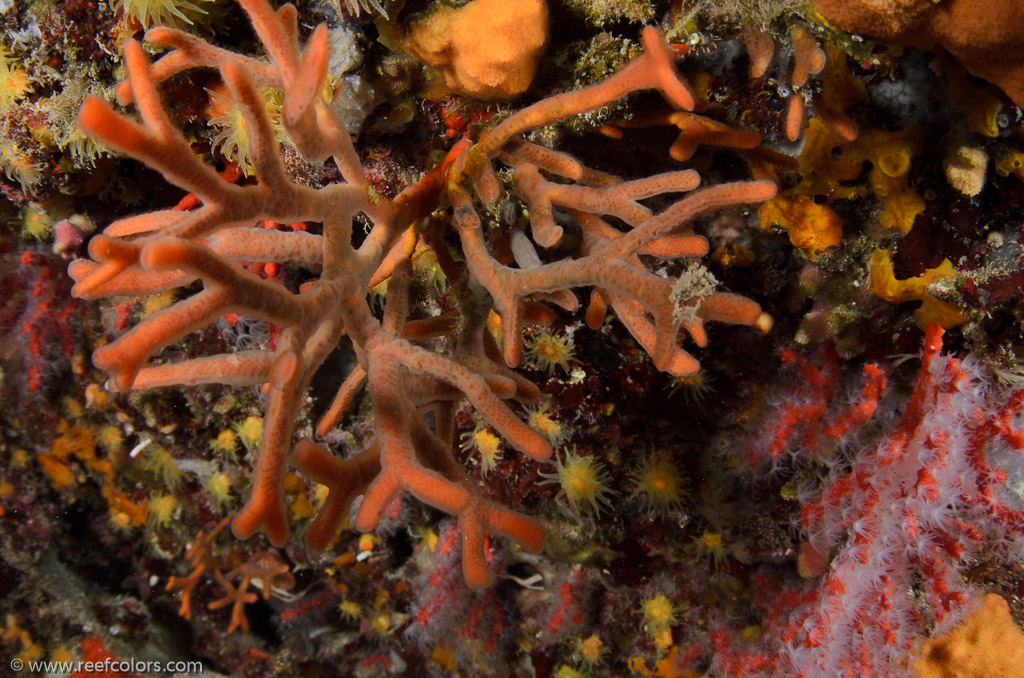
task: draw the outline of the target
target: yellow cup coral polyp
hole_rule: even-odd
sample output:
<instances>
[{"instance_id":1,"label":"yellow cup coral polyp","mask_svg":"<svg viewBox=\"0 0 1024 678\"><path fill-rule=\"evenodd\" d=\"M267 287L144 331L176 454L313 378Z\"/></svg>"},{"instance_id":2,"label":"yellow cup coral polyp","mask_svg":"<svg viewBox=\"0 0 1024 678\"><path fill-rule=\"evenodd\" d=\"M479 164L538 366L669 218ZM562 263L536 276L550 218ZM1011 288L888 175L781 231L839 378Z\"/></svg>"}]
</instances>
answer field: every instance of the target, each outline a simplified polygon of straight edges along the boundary
<instances>
[{"instance_id":1,"label":"yellow cup coral polyp","mask_svg":"<svg viewBox=\"0 0 1024 678\"><path fill-rule=\"evenodd\" d=\"M533 79L547 38L548 12L544 0L521 0L517 2L502 0L475 0L458 9L442 7L413 22L406 35L396 39L400 46L418 60L439 70L448 91L487 99L510 98L525 91Z\"/></svg>"}]
</instances>

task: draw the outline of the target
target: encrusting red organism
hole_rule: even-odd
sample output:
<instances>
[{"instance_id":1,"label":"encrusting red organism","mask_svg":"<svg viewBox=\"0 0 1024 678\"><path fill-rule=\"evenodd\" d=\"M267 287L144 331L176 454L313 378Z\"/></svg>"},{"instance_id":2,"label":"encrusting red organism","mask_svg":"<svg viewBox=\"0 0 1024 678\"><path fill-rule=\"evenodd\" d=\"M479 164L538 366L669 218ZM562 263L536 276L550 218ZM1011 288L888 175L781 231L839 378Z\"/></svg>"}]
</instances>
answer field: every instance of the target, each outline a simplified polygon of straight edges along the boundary
<instances>
[{"instance_id":1,"label":"encrusting red organism","mask_svg":"<svg viewBox=\"0 0 1024 678\"><path fill-rule=\"evenodd\" d=\"M950 628L973 608L982 588L968 573L980 562L1013 562L1023 547L1024 508L1018 485L1024 441L1021 416L1024 388L990 388L983 364L972 357L963 359L942 354L943 328L934 324L927 328L917 377L905 392L890 382L890 366L865 363L859 387L843 396L837 355L827 350L816 362L789 348L783 352L783 361L795 368L796 378L763 418L775 425L766 436L760 430L744 456L759 477L813 461L823 477L815 481L806 476L793 491L801 509L795 527L801 537L797 562L803 583L782 582L768 566L754 576L754 608L759 609L765 637L755 644L723 632L714 652L717 670L733 676L895 676L921 637ZM889 422L890 411L902 411Z\"/></svg>"},{"instance_id":2,"label":"encrusting red organism","mask_svg":"<svg viewBox=\"0 0 1024 678\"><path fill-rule=\"evenodd\" d=\"M537 102L471 140L460 141L437 167L392 200L381 198L369 186L347 130L321 97L329 56L326 26L318 26L300 52L295 7L286 4L275 12L265 0L239 0L269 56L269 63L226 51L179 30L162 27L147 31L147 42L170 50L151 66L138 42L126 40L124 51L129 80L118 87L120 103L136 105L140 123L91 96L82 106L79 125L91 136L163 173L168 181L196 195L196 209L158 211L117 221L89 242L90 261L73 261L74 295L89 299L160 292L202 280L203 290L151 315L94 354L95 365L111 374L110 387L119 390L216 383L239 387L263 385L268 400L252 494L231 525L241 539L263 528L274 544L282 544L290 532L281 497L295 421L313 375L344 336L351 341L359 361L316 429L321 435L330 430L365 384L375 413L375 436L364 450L345 460L309 439L295 445L293 460L306 477L329 488L329 495L308 532L307 544L316 552L328 547L356 496L365 495L352 524L359 530L373 530L387 507L405 492L458 518L463 544L463 574L471 588L485 587L494 577L484 558L485 532L506 536L533 552L542 549L546 533L535 521L480 496L453 454L455 410L464 397L508 445L539 461L553 453L549 440L532 429L505 401L537 402L538 387L514 371L523 349L522 324L550 317L545 302L576 311L575 288L592 287L591 306L610 307L661 369L678 376L696 373L699 363L678 345L681 328L703 348L707 320L768 328L771 321L752 300L715 290L715 282L684 275L678 282L653 274L641 253L667 260L707 255L707 241L686 226L705 212L771 199L777 188L771 180L738 181L702 188L695 170L680 170L630 181L587 168L566 154L524 141L520 133L594 108L638 90L658 89L675 109L691 110L694 98L674 67L675 55L653 27L642 32L643 53L606 81ZM184 70L215 67L244 114L250 137L255 183L237 185L202 162L169 119L156 89L159 83ZM163 348L228 314L246 314L272 323L281 330L270 350L245 350L173 362L153 361ZM452 284L469 277L473 284L462 285L456 313L409 320L412 253L426 245ZM279 155L279 144L257 87L283 89L282 125L306 162L333 159L345 181L316 189L290 181ZM500 263L492 252L495 225L483 223L473 200L492 203L503 194L493 163L509 166L514 193L530 206L530 231L506 229L515 265ZM240 266L239 262L297 265L315 276L295 293ZM557 205L582 232L579 250L543 264L536 250L560 244L564 231L552 212ZM383 320L378 322L367 300L367 290L388 280ZM657 195L687 193L656 214L639 202ZM264 220L282 224L309 223L309 232L260 229ZM491 310L502 318L500 348L486 328ZM442 217L423 220L447 201L455 211L449 226ZM764 176L762 155L741 153L757 177ZM441 337L447 338L447 352L432 352L421 343ZM373 224L365 235L351 226L358 212ZM458 266L449 242L458 242L466 269ZM603 220L605 214L619 218L627 230ZM731 135L721 134L715 143L728 146ZM433 412L432 426L420 413ZM738 135L747 149L750 134Z\"/></svg>"},{"instance_id":3,"label":"encrusting red organism","mask_svg":"<svg viewBox=\"0 0 1024 678\"><path fill-rule=\"evenodd\" d=\"M16 348L26 388L31 392L42 393L53 376L72 363L77 347L73 320L82 310L82 302L67 297L68 280L62 275L63 259L41 252L29 250L21 253L14 268L0 278L0 340Z\"/></svg>"}]
</instances>

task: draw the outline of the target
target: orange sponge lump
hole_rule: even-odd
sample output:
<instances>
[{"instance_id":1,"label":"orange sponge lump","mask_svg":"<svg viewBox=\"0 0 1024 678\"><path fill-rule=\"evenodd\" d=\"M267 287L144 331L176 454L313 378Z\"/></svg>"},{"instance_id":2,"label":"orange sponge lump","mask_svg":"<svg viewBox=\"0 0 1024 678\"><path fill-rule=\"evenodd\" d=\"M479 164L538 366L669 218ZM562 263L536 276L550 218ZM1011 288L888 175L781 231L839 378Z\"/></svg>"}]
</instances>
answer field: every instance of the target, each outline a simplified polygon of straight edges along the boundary
<instances>
[{"instance_id":1,"label":"orange sponge lump","mask_svg":"<svg viewBox=\"0 0 1024 678\"><path fill-rule=\"evenodd\" d=\"M959 626L937 638L927 641L922 647L911 666L911 673L914 678L979 678L1020 676L1024 670L1024 633L1015 624L1011 616L1007 602L997 594L989 593L982 600L978 609Z\"/></svg>"},{"instance_id":2,"label":"orange sponge lump","mask_svg":"<svg viewBox=\"0 0 1024 678\"><path fill-rule=\"evenodd\" d=\"M971 0L949 0L940 3L933 0L813 0L814 9L843 30L875 37L893 43L926 46L938 44L947 49L974 75L985 79L1001 88L1018 105L1024 104L1024 16L1020 0L988 0L982 3Z\"/></svg>"},{"instance_id":3,"label":"orange sponge lump","mask_svg":"<svg viewBox=\"0 0 1024 678\"><path fill-rule=\"evenodd\" d=\"M397 40L400 46L414 58L438 70L448 91L485 99L501 99L513 97L526 90L534 77L547 39L548 11L544 0L521 0L515 3L504 0L475 0L460 8L442 7L413 22L405 35Z\"/></svg>"}]
</instances>

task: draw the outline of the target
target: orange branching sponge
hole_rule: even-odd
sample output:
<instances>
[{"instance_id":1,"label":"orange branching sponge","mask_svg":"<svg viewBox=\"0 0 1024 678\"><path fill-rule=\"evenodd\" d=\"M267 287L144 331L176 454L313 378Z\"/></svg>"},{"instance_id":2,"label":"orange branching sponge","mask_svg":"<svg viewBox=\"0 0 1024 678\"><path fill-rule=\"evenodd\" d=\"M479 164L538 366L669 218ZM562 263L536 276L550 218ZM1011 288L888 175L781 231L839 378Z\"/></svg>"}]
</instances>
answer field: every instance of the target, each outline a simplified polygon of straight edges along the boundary
<instances>
[{"instance_id":1,"label":"orange branching sponge","mask_svg":"<svg viewBox=\"0 0 1024 678\"><path fill-rule=\"evenodd\" d=\"M201 580L204 573L216 569L212 550L213 542L222 531L227 527L229 520L225 518L208 534L200 531L195 542L186 553L186 557L193 570L186 578L170 577L165 590L181 589L181 603L178 614L186 619L191 619L191 595Z\"/></svg>"},{"instance_id":2,"label":"orange branching sponge","mask_svg":"<svg viewBox=\"0 0 1024 678\"><path fill-rule=\"evenodd\" d=\"M796 141L803 131L805 120L805 95L802 91L806 85L810 76L819 74L825 67L828 60L826 52L803 25L795 24L790 29L789 39L792 55L789 82L791 90L788 96L784 133L788 141ZM748 52L750 59L749 75L753 79L764 77L775 55L775 42L769 33L755 25L749 25L740 33L740 40ZM819 115L846 132L856 138L856 126L838 111L829 107L819 96L814 98L815 107L821 110Z\"/></svg>"},{"instance_id":3,"label":"orange branching sponge","mask_svg":"<svg viewBox=\"0 0 1024 678\"><path fill-rule=\"evenodd\" d=\"M814 107L817 114L823 121L845 140L852 142L859 136L859 126L844 113L847 109L858 103L867 103L869 99L865 82L854 75L849 63L849 57L831 42L826 42L824 48L826 55L826 65L821 74L821 94L814 97Z\"/></svg>"},{"instance_id":4,"label":"orange branching sponge","mask_svg":"<svg viewBox=\"0 0 1024 678\"><path fill-rule=\"evenodd\" d=\"M750 79L757 79L763 77L767 72L775 53L775 42L769 34L753 25L748 25L741 33L740 40L746 49L750 58L749 75Z\"/></svg>"},{"instance_id":5,"label":"orange branching sponge","mask_svg":"<svg viewBox=\"0 0 1024 678\"><path fill-rule=\"evenodd\" d=\"M346 522L353 499L364 496L352 523L360 532L374 529L392 502L407 494L457 518L463 542L462 571L470 587L483 588L494 577L484 556L487 533L503 536L536 553L543 547L546 533L536 521L485 498L456 458L455 414L464 398L506 446L540 462L549 458L558 435L531 427L506 401L536 404L540 389L515 371L523 349L524 324L550 320L550 303L572 312L579 308L575 288L592 288L591 308L612 310L660 369L680 377L697 373L699 362L680 346L681 329L701 348L707 343L706 321L770 328L771 320L753 301L721 291L706 269L692 263L676 281L648 269L650 259L696 258L708 254L707 240L689 230L688 223L708 212L769 199L777 192L774 181L757 179L704 187L696 170L680 170L629 181L585 167L567 154L525 142L521 133L598 107L638 90L657 89L674 109L689 111L695 104L689 87L674 68L676 56L654 27L643 30L643 53L603 83L536 102L471 140L458 142L438 166L392 200L382 198L369 186L347 130L319 94L330 57L326 26L318 26L300 50L296 8L288 4L274 11L265 0L240 0L269 58L263 61L228 52L184 32L164 27L148 30L146 41L169 50L153 65L133 39L124 43L128 80L116 90L122 104L134 103L141 121L117 112L97 97L87 98L79 115L82 130L163 173L165 179L193 194L184 207L117 220L89 242L91 261L77 260L69 267L77 296L91 298L158 293L202 282L202 290L146 317L92 357L116 391L216 383L237 387L262 386L267 403L262 425L257 461L250 495L231 525L241 539L263 529L275 546L288 538L285 483L295 424L312 378L339 341L352 342L358 361L315 430L318 436L329 432L365 387L373 406L375 434L363 450L346 459L308 438L294 445L293 462L307 479L327 487L328 495L306 534L310 550L323 551ZM158 84L182 71L215 67L246 121L253 174L244 185L204 164L169 119L158 94ZM274 346L164 362L154 359L165 347L231 313L258 317L281 328ZM284 91L279 120L295 148L311 164L332 158L343 180L317 189L289 179L260 87ZM456 310L411 320L410 274L425 246L456 293ZM475 204L498 201L504 192L495 170L498 163L508 168L514 195L530 206L530 231L483 222ZM297 292L250 272L238 263L285 264L306 272ZM583 234L574 248L565 242L554 208L566 212ZM382 321L372 311L366 292L387 283ZM662 211L654 213L643 200L679 192ZM281 231L259 227L259 223L308 224L308 230ZM352 229L357 213L371 225L365 234ZM429 218L444 198L454 209L450 220L441 209ZM500 315L500 345L489 331ZM542 261L538 249L564 247ZM502 235L503 253L494 252L495 235Z\"/></svg>"},{"instance_id":6,"label":"orange branching sponge","mask_svg":"<svg viewBox=\"0 0 1024 678\"><path fill-rule=\"evenodd\" d=\"M239 628L247 632L249 627L248 620L244 613L244 606L255 601L260 597L248 589L251 583L258 582L262 590L264 600L268 600L273 589L288 591L294 584L294 577L290 574L288 565L272 552L264 551L256 554L224 575L220 570L214 570L215 578L225 591L224 597L209 603L208 608L214 610L231 605L232 612L227 634ZM231 582L236 578L240 579L237 585Z\"/></svg>"},{"instance_id":7,"label":"orange branching sponge","mask_svg":"<svg viewBox=\"0 0 1024 678\"><path fill-rule=\"evenodd\" d=\"M826 65L826 54L803 26L797 25L792 28L790 37L793 49L793 68L790 79L793 87L797 91L790 95L785 128L786 137L791 141L797 141L803 128L804 118L804 103L799 91L806 83L809 76L819 74Z\"/></svg>"},{"instance_id":8,"label":"orange branching sponge","mask_svg":"<svg viewBox=\"0 0 1024 678\"><path fill-rule=\"evenodd\" d=\"M758 148L761 143L761 136L755 132L735 129L713 119L687 111L673 111L673 112L650 114L637 114L626 120L613 122L604 131L615 136L621 136L621 129L636 128L660 125L674 125L679 131L679 136L669 150L669 155L674 159L680 161L689 160L700 146L717 146L749 150Z\"/></svg>"},{"instance_id":9,"label":"orange branching sponge","mask_svg":"<svg viewBox=\"0 0 1024 678\"><path fill-rule=\"evenodd\" d=\"M208 533L199 532L195 541L186 553L187 560L193 571L186 577L170 577L165 590L181 589L180 616L191 620L192 612L192 594L206 575L211 577L220 585L224 592L222 597L209 603L207 609L214 610L231 605L232 609L231 618L227 632L231 633L237 628L247 631L249 627L244 611L245 605L256 601L259 596L249 590L250 583L257 582L261 589L265 600L269 598L273 590L288 590L294 585L294 579L289 571L290 567L271 551L258 552L225 574L213 551L213 543L230 522L226 517ZM240 581L237 585L232 582L236 578Z\"/></svg>"}]
</instances>

